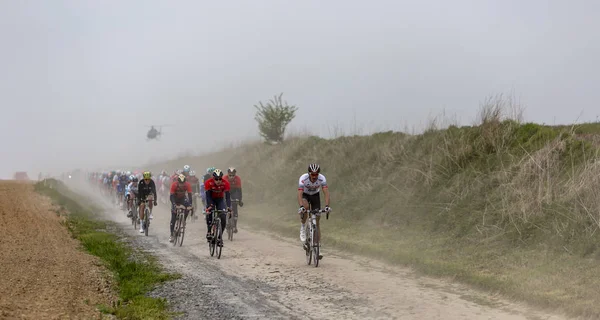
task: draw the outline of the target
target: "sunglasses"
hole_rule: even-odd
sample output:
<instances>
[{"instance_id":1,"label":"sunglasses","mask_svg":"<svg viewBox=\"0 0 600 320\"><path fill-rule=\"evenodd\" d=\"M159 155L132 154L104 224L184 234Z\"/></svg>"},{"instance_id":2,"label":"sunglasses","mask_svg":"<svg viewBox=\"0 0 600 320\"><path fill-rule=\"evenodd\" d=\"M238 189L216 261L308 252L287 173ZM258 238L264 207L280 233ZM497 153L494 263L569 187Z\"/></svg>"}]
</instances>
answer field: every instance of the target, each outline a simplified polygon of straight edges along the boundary
<instances>
[{"instance_id":1,"label":"sunglasses","mask_svg":"<svg viewBox=\"0 0 600 320\"><path fill-rule=\"evenodd\" d=\"M317 177L320 175L317 173L310 173L310 176L313 177Z\"/></svg>"},{"instance_id":2,"label":"sunglasses","mask_svg":"<svg viewBox=\"0 0 600 320\"><path fill-rule=\"evenodd\" d=\"M214 178L215 181L220 181L223 179L221 178Z\"/></svg>"}]
</instances>

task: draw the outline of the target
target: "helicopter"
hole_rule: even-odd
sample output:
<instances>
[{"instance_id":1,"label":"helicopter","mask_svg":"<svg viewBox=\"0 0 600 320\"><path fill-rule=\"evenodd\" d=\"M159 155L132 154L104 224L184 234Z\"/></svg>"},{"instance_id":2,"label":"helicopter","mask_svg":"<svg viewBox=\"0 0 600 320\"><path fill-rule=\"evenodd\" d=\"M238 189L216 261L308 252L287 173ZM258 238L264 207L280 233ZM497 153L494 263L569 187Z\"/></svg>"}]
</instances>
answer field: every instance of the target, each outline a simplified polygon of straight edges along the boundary
<instances>
[{"instance_id":1,"label":"helicopter","mask_svg":"<svg viewBox=\"0 0 600 320\"><path fill-rule=\"evenodd\" d=\"M167 125L157 126L159 127L158 131L153 124L152 126L151 124L150 129L147 133L147 141L152 140L152 139L159 140L159 137L162 133L162 127L166 126Z\"/></svg>"}]
</instances>

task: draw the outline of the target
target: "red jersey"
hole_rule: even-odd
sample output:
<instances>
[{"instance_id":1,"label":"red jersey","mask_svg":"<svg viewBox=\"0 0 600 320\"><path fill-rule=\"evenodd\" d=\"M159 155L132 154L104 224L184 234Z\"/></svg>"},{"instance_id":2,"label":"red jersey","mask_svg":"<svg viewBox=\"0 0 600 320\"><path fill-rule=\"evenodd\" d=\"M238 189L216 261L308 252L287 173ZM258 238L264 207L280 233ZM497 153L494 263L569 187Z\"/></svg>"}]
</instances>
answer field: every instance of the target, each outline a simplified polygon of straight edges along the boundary
<instances>
[{"instance_id":1,"label":"red jersey","mask_svg":"<svg viewBox=\"0 0 600 320\"><path fill-rule=\"evenodd\" d=\"M185 197L187 193L192 193L192 191L191 186L189 182L185 182L182 186L177 182L173 182L170 189L170 194L176 195L175 196L175 198L180 199L184 198Z\"/></svg>"},{"instance_id":2,"label":"red jersey","mask_svg":"<svg viewBox=\"0 0 600 320\"><path fill-rule=\"evenodd\" d=\"M213 177L205 182L205 191L211 191L211 197L214 198L224 198L225 192L229 192L230 190L230 185L227 179L223 179L223 182L219 185L217 185Z\"/></svg>"},{"instance_id":3,"label":"red jersey","mask_svg":"<svg viewBox=\"0 0 600 320\"><path fill-rule=\"evenodd\" d=\"M242 186L241 178L237 175L236 174L233 178L229 178L228 175L224 180L228 181L230 184L231 189L240 189Z\"/></svg>"}]
</instances>

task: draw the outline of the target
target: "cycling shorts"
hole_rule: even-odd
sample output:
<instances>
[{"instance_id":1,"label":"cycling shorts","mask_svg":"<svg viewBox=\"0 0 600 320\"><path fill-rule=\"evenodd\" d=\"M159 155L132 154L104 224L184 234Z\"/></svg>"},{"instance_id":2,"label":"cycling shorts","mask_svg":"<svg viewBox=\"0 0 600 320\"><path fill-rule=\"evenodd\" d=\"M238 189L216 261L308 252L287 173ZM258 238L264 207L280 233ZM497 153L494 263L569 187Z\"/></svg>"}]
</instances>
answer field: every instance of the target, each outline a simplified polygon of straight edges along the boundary
<instances>
[{"instance_id":1,"label":"cycling shorts","mask_svg":"<svg viewBox=\"0 0 600 320\"><path fill-rule=\"evenodd\" d=\"M321 209L320 204L320 194L318 193L311 195L304 193L302 195L303 200L304 199L306 199L309 204L309 208L306 209Z\"/></svg>"}]
</instances>

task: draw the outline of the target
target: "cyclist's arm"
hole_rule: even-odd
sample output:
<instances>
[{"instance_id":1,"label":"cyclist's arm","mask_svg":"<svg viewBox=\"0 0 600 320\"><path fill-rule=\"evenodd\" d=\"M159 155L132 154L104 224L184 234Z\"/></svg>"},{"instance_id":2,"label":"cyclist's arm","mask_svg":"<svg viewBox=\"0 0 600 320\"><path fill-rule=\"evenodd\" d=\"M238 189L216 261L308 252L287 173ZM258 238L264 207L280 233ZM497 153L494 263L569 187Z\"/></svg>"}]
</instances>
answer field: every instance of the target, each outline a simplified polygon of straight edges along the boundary
<instances>
[{"instance_id":1,"label":"cyclist's arm","mask_svg":"<svg viewBox=\"0 0 600 320\"><path fill-rule=\"evenodd\" d=\"M302 180L302 175L299 179L298 187L297 198L299 206L304 206L303 199L304 184Z\"/></svg>"},{"instance_id":2,"label":"cyclist's arm","mask_svg":"<svg viewBox=\"0 0 600 320\"><path fill-rule=\"evenodd\" d=\"M237 180L238 191L239 195L239 200L242 201L242 185L241 178L238 176L236 176Z\"/></svg>"},{"instance_id":3,"label":"cyclist's arm","mask_svg":"<svg viewBox=\"0 0 600 320\"><path fill-rule=\"evenodd\" d=\"M155 201L154 199L155 202L158 198L156 190L156 186L154 182L154 180L151 180L150 184L151 192L153 193Z\"/></svg>"},{"instance_id":4,"label":"cyclist's arm","mask_svg":"<svg viewBox=\"0 0 600 320\"><path fill-rule=\"evenodd\" d=\"M206 190L205 192L206 202L206 206L209 207L212 205L213 205L214 202L212 198L212 191L210 190Z\"/></svg>"},{"instance_id":5,"label":"cyclist's arm","mask_svg":"<svg viewBox=\"0 0 600 320\"><path fill-rule=\"evenodd\" d=\"M328 206L330 205L330 194L327 186L325 186L322 188L324 195L325 193L325 205Z\"/></svg>"},{"instance_id":6,"label":"cyclist's arm","mask_svg":"<svg viewBox=\"0 0 600 320\"><path fill-rule=\"evenodd\" d=\"M176 184L174 181L171 185L170 190L170 199L171 203L174 203L175 201L175 194L174 196L176 189Z\"/></svg>"},{"instance_id":7,"label":"cyclist's arm","mask_svg":"<svg viewBox=\"0 0 600 320\"><path fill-rule=\"evenodd\" d=\"M330 195L329 193L327 181L324 175L320 175L320 177L322 180L322 185L321 183L322 190L325 195L325 202L326 206L329 206L330 202Z\"/></svg>"},{"instance_id":8,"label":"cyclist's arm","mask_svg":"<svg viewBox=\"0 0 600 320\"><path fill-rule=\"evenodd\" d=\"M303 206L303 189L298 189L297 199L298 201L299 206Z\"/></svg>"},{"instance_id":9,"label":"cyclist's arm","mask_svg":"<svg viewBox=\"0 0 600 320\"><path fill-rule=\"evenodd\" d=\"M225 191L225 196L228 209L229 208L231 208L231 198L230 191Z\"/></svg>"},{"instance_id":10,"label":"cyclist's arm","mask_svg":"<svg viewBox=\"0 0 600 320\"><path fill-rule=\"evenodd\" d=\"M193 200L192 196L193 196L191 184L187 183L186 184L186 189L188 190L186 190L188 194L188 198L190 202L190 204Z\"/></svg>"}]
</instances>

